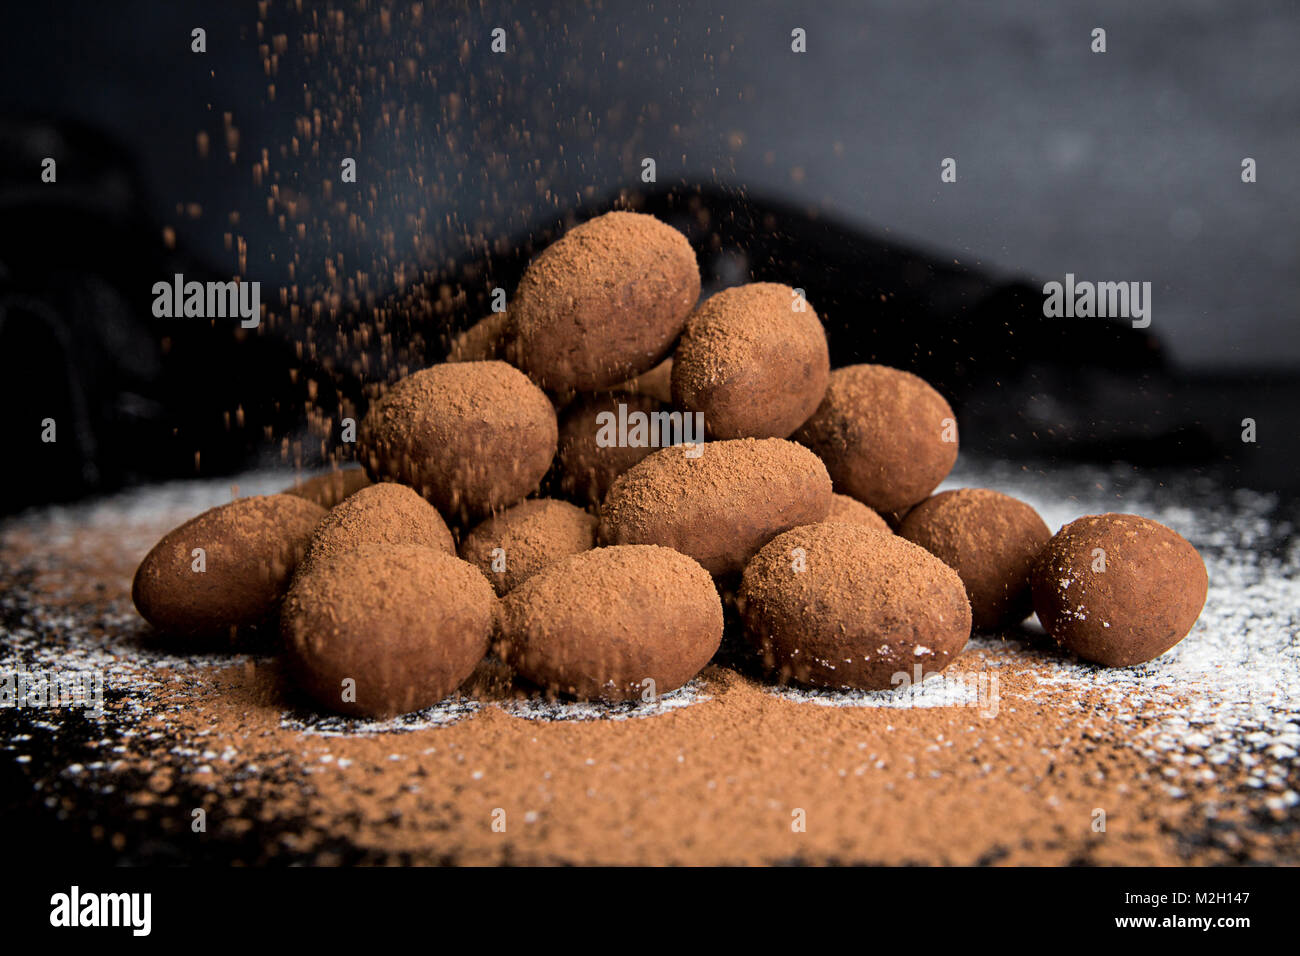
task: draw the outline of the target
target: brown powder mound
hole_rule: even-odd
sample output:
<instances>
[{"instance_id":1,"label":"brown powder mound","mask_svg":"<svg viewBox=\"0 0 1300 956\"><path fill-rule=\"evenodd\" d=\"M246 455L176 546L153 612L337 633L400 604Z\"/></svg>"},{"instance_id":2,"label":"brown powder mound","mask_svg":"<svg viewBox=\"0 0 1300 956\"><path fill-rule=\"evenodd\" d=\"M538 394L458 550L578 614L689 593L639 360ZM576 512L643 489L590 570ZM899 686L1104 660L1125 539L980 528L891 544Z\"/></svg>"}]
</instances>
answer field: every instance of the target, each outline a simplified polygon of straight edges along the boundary
<instances>
[{"instance_id":1,"label":"brown powder mound","mask_svg":"<svg viewBox=\"0 0 1300 956\"><path fill-rule=\"evenodd\" d=\"M512 350L510 346L508 312L494 312L474 324L459 334L452 340L446 362L460 362L498 360L510 362Z\"/></svg>"},{"instance_id":2,"label":"brown powder mound","mask_svg":"<svg viewBox=\"0 0 1300 956\"><path fill-rule=\"evenodd\" d=\"M900 685L899 677L914 684L918 676L943 670L962 650L971 631L970 608L959 576L927 551L899 537L850 524L822 523L794 529L775 538L746 566L738 599L748 638L758 648L767 667L779 671L781 679L827 688L887 689Z\"/></svg>"},{"instance_id":3,"label":"brown powder mound","mask_svg":"<svg viewBox=\"0 0 1300 956\"><path fill-rule=\"evenodd\" d=\"M452 555L420 546L371 545L352 551L321 556L296 577L282 608L282 629L288 661L297 684L323 706L349 715L382 717L408 712L432 705L454 691L486 654L497 600L478 570Z\"/></svg>"},{"instance_id":4,"label":"brown powder mound","mask_svg":"<svg viewBox=\"0 0 1300 956\"><path fill-rule=\"evenodd\" d=\"M374 544L423 546L451 554L456 551L450 530L437 510L410 487L384 482L364 488L330 511L315 528L303 564L310 564L323 556L341 553Z\"/></svg>"},{"instance_id":5,"label":"brown powder mound","mask_svg":"<svg viewBox=\"0 0 1300 956\"><path fill-rule=\"evenodd\" d=\"M584 699L623 700L652 700L685 684L706 665L720 644L724 621L721 602L710 575L692 559L669 549L645 545L602 548L566 558L536 574L505 598L502 608L503 657L527 679L546 689Z\"/></svg>"},{"instance_id":6,"label":"brown powder mound","mask_svg":"<svg viewBox=\"0 0 1300 956\"><path fill-rule=\"evenodd\" d=\"M556 450L557 428L555 412L547 396L522 373L502 361L449 363L420 371L395 383L370 409L362 423L359 440L363 461L373 477L411 485L446 515L462 520L513 504L533 492L548 469Z\"/></svg>"},{"instance_id":7,"label":"brown powder mound","mask_svg":"<svg viewBox=\"0 0 1300 956\"><path fill-rule=\"evenodd\" d=\"M1023 621L1032 610L1029 581L1034 560L1052 533L1031 505L992 490L970 488L939 493L915 506L901 523L899 534L931 552L959 574L966 588L975 628L993 629Z\"/></svg>"},{"instance_id":8,"label":"brown powder mound","mask_svg":"<svg viewBox=\"0 0 1300 956\"><path fill-rule=\"evenodd\" d=\"M362 488L369 486L372 483L362 467L352 466L336 470L305 480L285 489L283 493L301 497L329 510Z\"/></svg>"},{"instance_id":9,"label":"brown powder mound","mask_svg":"<svg viewBox=\"0 0 1300 956\"><path fill-rule=\"evenodd\" d=\"M853 498L835 492L832 496L830 509L827 516L824 520L829 521L855 524L890 534L894 533L886 521L877 512Z\"/></svg>"},{"instance_id":10,"label":"brown powder mound","mask_svg":"<svg viewBox=\"0 0 1300 956\"><path fill-rule=\"evenodd\" d=\"M593 515L567 502L551 499L532 499L520 503L474 528L462 543L460 551L462 558L480 569L493 585L499 595L504 595L543 568L563 558L592 549L595 543L597 520Z\"/></svg>"},{"instance_id":11,"label":"brown powder mound","mask_svg":"<svg viewBox=\"0 0 1300 956\"><path fill-rule=\"evenodd\" d=\"M584 396L566 411L559 425L558 452L559 488L567 496L595 506L602 501L616 478L655 451L656 447L612 444L603 447L596 442L601 429L600 416L608 414L618 417L620 404L626 407L626 414L638 413L650 416L668 409L654 398L635 394L602 394Z\"/></svg>"},{"instance_id":12,"label":"brown powder mound","mask_svg":"<svg viewBox=\"0 0 1300 956\"><path fill-rule=\"evenodd\" d=\"M774 536L790 528L824 520L830 508L831 482L821 461L807 449L792 442L775 439L742 439L705 443L700 457L690 457L682 446L660 450L618 477L601 508L600 539L607 544L660 544L691 556L716 576L739 572L747 560Z\"/></svg>"},{"instance_id":13,"label":"brown powder mound","mask_svg":"<svg viewBox=\"0 0 1300 956\"><path fill-rule=\"evenodd\" d=\"M700 277L694 254L683 234L649 215L612 211L572 229L533 260L521 280L509 311L521 366L546 389L588 391L609 387L650 369L667 355L700 293Z\"/></svg>"},{"instance_id":14,"label":"brown powder mound","mask_svg":"<svg viewBox=\"0 0 1300 956\"><path fill-rule=\"evenodd\" d=\"M1045 629L1058 643L1086 660L1112 667L1121 667L1152 660L1182 640L1190 631L1205 604L1209 577L1198 551L1178 533L1154 521L1132 514L1106 514L1080 518L1062 528L1041 551L1032 574L1033 605Z\"/></svg>"},{"instance_id":15,"label":"brown powder mound","mask_svg":"<svg viewBox=\"0 0 1300 956\"><path fill-rule=\"evenodd\" d=\"M298 496L281 494L240 499L204 512L163 536L137 568L131 594L139 613L161 633L183 636L210 636L262 622L276 610L315 526L326 512L319 506Z\"/></svg>"},{"instance_id":16,"label":"brown powder mound","mask_svg":"<svg viewBox=\"0 0 1300 956\"><path fill-rule=\"evenodd\" d=\"M674 404L686 410L703 412L709 434L720 439L747 437L788 437L815 412L825 393L830 369L826 336L815 310L788 286L775 283L753 283L720 291L704 302L690 316L674 356L671 384Z\"/></svg>"},{"instance_id":17,"label":"brown powder mound","mask_svg":"<svg viewBox=\"0 0 1300 956\"><path fill-rule=\"evenodd\" d=\"M957 430L952 409L943 397L919 377L891 367L865 364L845 367L832 371L824 399L812 418L793 436L821 456L837 488L881 512L901 511L926 498L952 469L958 453Z\"/></svg>"},{"instance_id":18,"label":"brown powder mound","mask_svg":"<svg viewBox=\"0 0 1300 956\"><path fill-rule=\"evenodd\" d=\"M613 387L617 391L627 392L646 396L668 405L672 404L671 379L674 359L670 356L650 370L637 377Z\"/></svg>"}]
</instances>

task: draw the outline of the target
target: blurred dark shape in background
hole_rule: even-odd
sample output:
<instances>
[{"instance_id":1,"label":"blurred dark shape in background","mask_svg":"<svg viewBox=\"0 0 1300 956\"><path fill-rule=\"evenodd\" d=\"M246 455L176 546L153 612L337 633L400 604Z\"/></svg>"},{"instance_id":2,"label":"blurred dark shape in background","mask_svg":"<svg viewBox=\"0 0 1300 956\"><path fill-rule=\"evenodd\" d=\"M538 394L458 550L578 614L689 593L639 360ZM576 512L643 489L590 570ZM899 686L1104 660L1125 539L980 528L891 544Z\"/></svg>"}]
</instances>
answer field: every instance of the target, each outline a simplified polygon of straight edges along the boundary
<instances>
[{"instance_id":1,"label":"blurred dark shape in background","mask_svg":"<svg viewBox=\"0 0 1300 956\"><path fill-rule=\"evenodd\" d=\"M200 281L214 276L205 265L165 245L162 227L149 219L130 154L97 131L71 124L0 119L0 355L0 405L15 426L7 431L3 507L7 512L38 502L67 500L133 482L228 472L244 467L269 438L299 427L305 391L290 380L297 363L290 342L247 333L235 324L153 317L151 285L178 272ZM31 175L45 156L57 160L58 183L47 186ZM41 422L54 421L53 442Z\"/></svg>"}]
</instances>

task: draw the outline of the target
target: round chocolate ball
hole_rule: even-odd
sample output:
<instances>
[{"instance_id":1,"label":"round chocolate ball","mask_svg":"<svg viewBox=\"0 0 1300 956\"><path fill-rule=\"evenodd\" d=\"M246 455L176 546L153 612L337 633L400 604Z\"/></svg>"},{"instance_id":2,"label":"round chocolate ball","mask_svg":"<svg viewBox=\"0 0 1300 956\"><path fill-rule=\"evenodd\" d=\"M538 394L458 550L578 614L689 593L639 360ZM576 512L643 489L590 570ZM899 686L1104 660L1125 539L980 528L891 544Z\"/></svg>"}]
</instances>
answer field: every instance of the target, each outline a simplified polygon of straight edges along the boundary
<instances>
[{"instance_id":1,"label":"round chocolate ball","mask_svg":"<svg viewBox=\"0 0 1300 956\"><path fill-rule=\"evenodd\" d=\"M359 441L363 462L376 480L390 480L413 487L446 515L462 521L515 503L534 491L549 468L557 446L557 420L548 397L520 371L501 361L445 363L416 373L393 384L370 408L360 428Z\"/></svg>"},{"instance_id":2,"label":"round chocolate ball","mask_svg":"<svg viewBox=\"0 0 1300 956\"><path fill-rule=\"evenodd\" d=\"M622 211L607 213L574 228L538 255L524 272L509 310L517 360L533 379L547 389L589 391L609 387L649 370L669 353L700 293L700 276L694 253L683 234L651 216Z\"/></svg>"},{"instance_id":3,"label":"round chocolate ball","mask_svg":"<svg viewBox=\"0 0 1300 956\"><path fill-rule=\"evenodd\" d=\"M416 545L454 554L455 548L451 532L437 510L410 487L382 481L359 490L326 514L314 531L303 564L308 565L324 555L339 553L370 544Z\"/></svg>"},{"instance_id":4,"label":"round chocolate ball","mask_svg":"<svg viewBox=\"0 0 1300 956\"><path fill-rule=\"evenodd\" d=\"M827 390L819 408L793 438L815 451L825 463L837 490L861 501L882 513L903 510L927 497L953 468L958 452L956 419L946 399L916 375L885 366L865 364L840 368L831 373Z\"/></svg>"},{"instance_id":5,"label":"round chocolate ball","mask_svg":"<svg viewBox=\"0 0 1300 956\"><path fill-rule=\"evenodd\" d=\"M450 344L447 361L454 362L499 360L511 362L512 351L509 331L510 327L508 312L493 312L454 337Z\"/></svg>"},{"instance_id":6,"label":"round chocolate ball","mask_svg":"<svg viewBox=\"0 0 1300 956\"><path fill-rule=\"evenodd\" d=\"M543 568L565 557L592 549L595 543L597 520L594 515L567 502L551 499L529 499L479 524L467 535L460 548L462 558L480 569L493 585L499 595L504 595Z\"/></svg>"},{"instance_id":7,"label":"round chocolate ball","mask_svg":"<svg viewBox=\"0 0 1300 956\"><path fill-rule=\"evenodd\" d=\"M964 588L956 572L925 550L900 537L853 524L824 522L793 529L771 540L746 567L737 597L748 638L759 650L766 665L788 679L814 687L876 690L894 688L919 676L943 670L961 651L971 631L971 614Z\"/></svg>"},{"instance_id":8,"label":"round chocolate ball","mask_svg":"<svg viewBox=\"0 0 1300 956\"><path fill-rule=\"evenodd\" d=\"M353 716L385 717L429 707L453 692L487 653L497 600L480 571L451 554L421 546L368 545L354 550L321 556L295 578L282 607L281 625L290 671L298 685L326 708Z\"/></svg>"},{"instance_id":9,"label":"round chocolate ball","mask_svg":"<svg viewBox=\"0 0 1300 956\"><path fill-rule=\"evenodd\" d=\"M1062 528L1039 553L1032 574L1033 605L1044 628L1062 646L1086 660L1114 668L1149 661L1173 647L1189 633L1205 604L1209 578L1197 549L1176 532L1147 518L1129 514L1105 514L1080 518Z\"/></svg>"},{"instance_id":10,"label":"round chocolate ball","mask_svg":"<svg viewBox=\"0 0 1300 956\"><path fill-rule=\"evenodd\" d=\"M304 480L286 489L283 493L298 496L313 502L326 509L331 509L357 491L372 484L363 468L356 466L349 466Z\"/></svg>"},{"instance_id":11,"label":"round chocolate ball","mask_svg":"<svg viewBox=\"0 0 1300 956\"><path fill-rule=\"evenodd\" d=\"M855 524L890 534L894 533L886 521L877 512L853 498L833 492L830 509L824 521Z\"/></svg>"},{"instance_id":12,"label":"round chocolate ball","mask_svg":"<svg viewBox=\"0 0 1300 956\"><path fill-rule=\"evenodd\" d=\"M789 286L775 283L753 283L724 290L710 297L691 314L676 350L672 370L673 403L688 411L703 413L707 432L715 438L766 437L786 438L815 412L825 393L829 374L829 357L824 329L814 309Z\"/></svg>"},{"instance_id":13,"label":"round chocolate ball","mask_svg":"<svg viewBox=\"0 0 1300 956\"><path fill-rule=\"evenodd\" d=\"M319 505L295 495L278 494L243 498L206 511L165 535L144 558L133 579L132 598L141 615L162 633L181 636L212 637L237 628L259 624L275 612L315 528L326 512Z\"/></svg>"},{"instance_id":14,"label":"round chocolate ball","mask_svg":"<svg viewBox=\"0 0 1300 956\"><path fill-rule=\"evenodd\" d=\"M503 658L525 678L546 689L580 698L613 701L649 699L684 685L706 665L721 643L723 614L720 598L709 574L694 560L668 548L642 545L601 548L565 558L536 573L502 600Z\"/></svg>"},{"instance_id":15,"label":"round chocolate ball","mask_svg":"<svg viewBox=\"0 0 1300 956\"><path fill-rule=\"evenodd\" d=\"M606 544L656 544L675 549L693 558L718 577L741 571L746 561L775 535L790 528L824 520L830 508L831 482L821 461L805 447L776 438L716 441L696 446L697 458L683 446L660 450L618 477L601 507L600 539Z\"/></svg>"},{"instance_id":16,"label":"round chocolate ball","mask_svg":"<svg viewBox=\"0 0 1300 956\"><path fill-rule=\"evenodd\" d=\"M602 393L582 397L566 410L560 420L557 457L559 490L565 495L587 504L596 505L603 500L614 479L658 449L648 443L642 445L609 440L608 424L622 415L626 417L642 416L653 422L651 416L668 411L667 407L649 396L627 393Z\"/></svg>"},{"instance_id":17,"label":"round chocolate ball","mask_svg":"<svg viewBox=\"0 0 1300 956\"><path fill-rule=\"evenodd\" d=\"M641 375L614 386L614 390L638 394L655 399L667 405L672 405L671 382L673 360L671 356Z\"/></svg>"},{"instance_id":18,"label":"round chocolate ball","mask_svg":"<svg viewBox=\"0 0 1300 956\"><path fill-rule=\"evenodd\" d=\"M1035 558L1052 533L1035 510L1022 501L992 490L971 488L942 492L913 507L902 521L898 534L928 550L958 573L966 587L975 628L991 629L1022 622L1032 610L1029 578Z\"/></svg>"}]
</instances>

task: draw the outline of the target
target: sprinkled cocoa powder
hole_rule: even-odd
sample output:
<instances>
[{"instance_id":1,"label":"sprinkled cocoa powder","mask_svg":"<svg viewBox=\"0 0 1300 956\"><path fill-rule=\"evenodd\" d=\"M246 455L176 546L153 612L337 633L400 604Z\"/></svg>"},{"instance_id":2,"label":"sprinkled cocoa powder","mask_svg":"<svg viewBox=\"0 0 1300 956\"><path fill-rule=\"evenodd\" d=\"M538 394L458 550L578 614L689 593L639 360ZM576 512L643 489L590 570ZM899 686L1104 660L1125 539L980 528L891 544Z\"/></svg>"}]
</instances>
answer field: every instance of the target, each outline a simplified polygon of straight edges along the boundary
<instances>
[{"instance_id":1,"label":"sprinkled cocoa powder","mask_svg":"<svg viewBox=\"0 0 1300 956\"><path fill-rule=\"evenodd\" d=\"M777 692L720 667L658 705L585 705L584 720L567 719L576 706L537 699L524 710L495 690L381 724L325 717L297 705L276 659L166 654L143 643L146 627L129 603L129 583L138 560L166 529L230 495L220 482L161 486L85 505L44 509L0 525L1 666L101 672L106 686L102 719L66 709L0 709L0 753L35 812L53 806L63 839L83 841L85 859L139 864L207 861L349 863L755 863L1148 864L1300 863L1297 813L1300 679L1288 616L1300 600L1300 554L1276 546L1287 519L1267 497L1238 493L1196 519L1191 495L1139 482L1122 470L1031 473L966 464L961 483L999 486L1034 505L1055 526L1115 499L1180 527L1211 565L1211 601L1189 638L1149 665L1103 672L1020 641L975 637L943 676L998 677L997 706L927 705L910 695ZM193 808L208 812L208 833L197 839L189 828ZM241 478L243 488L274 491L283 477ZM795 808L807 814L807 832L790 831ZM505 833L491 829L498 807L508 815ZM1104 834L1091 827L1098 807L1108 815Z\"/></svg>"},{"instance_id":2,"label":"sprinkled cocoa powder","mask_svg":"<svg viewBox=\"0 0 1300 956\"><path fill-rule=\"evenodd\" d=\"M540 570L561 559L590 549L594 546L597 523L595 516L569 503L553 499L531 499L520 503L478 525L467 535L460 548L461 557L483 571L499 595L506 594Z\"/></svg>"}]
</instances>

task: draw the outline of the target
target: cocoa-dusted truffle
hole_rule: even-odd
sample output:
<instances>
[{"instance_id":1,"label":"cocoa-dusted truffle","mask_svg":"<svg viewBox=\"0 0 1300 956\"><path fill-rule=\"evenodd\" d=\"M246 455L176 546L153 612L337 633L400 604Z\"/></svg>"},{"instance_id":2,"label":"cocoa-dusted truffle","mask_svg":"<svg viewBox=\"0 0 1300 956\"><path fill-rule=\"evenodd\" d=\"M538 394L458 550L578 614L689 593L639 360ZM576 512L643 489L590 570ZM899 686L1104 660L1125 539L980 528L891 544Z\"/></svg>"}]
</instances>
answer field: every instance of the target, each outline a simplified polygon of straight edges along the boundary
<instances>
[{"instance_id":1,"label":"cocoa-dusted truffle","mask_svg":"<svg viewBox=\"0 0 1300 956\"><path fill-rule=\"evenodd\" d=\"M720 576L740 571L746 561L775 535L790 528L824 520L830 508L831 482L821 461L807 449L792 442L774 438L730 440L704 443L700 457L691 457L682 446L660 450L617 478L601 508L600 538L607 544L660 544L696 558L711 574Z\"/></svg>"},{"instance_id":2,"label":"cocoa-dusted truffle","mask_svg":"<svg viewBox=\"0 0 1300 956\"><path fill-rule=\"evenodd\" d=\"M498 593L502 595L512 590L539 570L567 556L594 548L597 522L595 516L567 502L551 499L531 499L520 503L480 524L467 535L459 550L463 558L483 571Z\"/></svg>"},{"instance_id":3,"label":"cocoa-dusted truffle","mask_svg":"<svg viewBox=\"0 0 1300 956\"><path fill-rule=\"evenodd\" d=\"M510 362L512 352L510 342L508 312L491 313L454 337L449 348L447 362L457 362L499 360Z\"/></svg>"},{"instance_id":4,"label":"cocoa-dusted truffle","mask_svg":"<svg viewBox=\"0 0 1300 956\"><path fill-rule=\"evenodd\" d=\"M894 533L885 520L877 512L853 498L835 492L832 496L830 509L825 520L855 524L890 534Z\"/></svg>"},{"instance_id":5,"label":"cocoa-dusted truffle","mask_svg":"<svg viewBox=\"0 0 1300 956\"><path fill-rule=\"evenodd\" d=\"M449 553L456 553L450 530L437 510L410 487L384 481L360 490L330 511L317 526L309 543L304 565L312 563L324 555L339 553L370 544L417 545Z\"/></svg>"},{"instance_id":6,"label":"cocoa-dusted truffle","mask_svg":"<svg viewBox=\"0 0 1300 956\"><path fill-rule=\"evenodd\" d=\"M503 658L525 678L550 690L584 699L623 700L648 699L681 687L706 665L720 644L724 622L721 602L710 575L695 561L675 551L655 546L624 546L597 549L565 558L536 573L502 600Z\"/></svg>"},{"instance_id":7,"label":"cocoa-dusted truffle","mask_svg":"<svg viewBox=\"0 0 1300 956\"><path fill-rule=\"evenodd\" d=\"M1143 517L1129 514L1105 514L1080 518L1062 528L1041 551L1032 573L1033 605L1044 628L1062 646L1087 660L1115 668L1149 661L1171 648L1188 634L1204 606L1209 581L1203 561L1194 547L1175 531Z\"/></svg>"},{"instance_id":8,"label":"cocoa-dusted truffle","mask_svg":"<svg viewBox=\"0 0 1300 956\"><path fill-rule=\"evenodd\" d=\"M647 442L643 444L609 442L601 444L603 416L613 416L616 421L623 405L625 416L642 415L653 421L650 416L669 410L655 399L638 394L620 393L601 393L584 397L566 409L560 421L557 458L559 489L563 494L583 503L595 505L602 501L613 482L619 475L658 449Z\"/></svg>"},{"instance_id":9,"label":"cocoa-dusted truffle","mask_svg":"<svg viewBox=\"0 0 1300 956\"><path fill-rule=\"evenodd\" d=\"M535 380L549 390L593 390L609 387L648 370L667 355L700 293L700 277L694 253L683 234L653 217L631 212L611 212L577 226L543 251L528 266L509 309L519 363Z\"/></svg>"},{"instance_id":10,"label":"cocoa-dusted truffle","mask_svg":"<svg viewBox=\"0 0 1300 956\"><path fill-rule=\"evenodd\" d=\"M672 404L671 382L673 359L671 355L665 360L644 373L615 386L613 390L642 395L659 401L667 405Z\"/></svg>"},{"instance_id":11,"label":"cocoa-dusted truffle","mask_svg":"<svg viewBox=\"0 0 1300 956\"><path fill-rule=\"evenodd\" d=\"M297 496L313 502L326 509L332 508L360 489L369 486L371 482L364 469L358 466L349 466L307 479L285 489L283 493Z\"/></svg>"},{"instance_id":12,"label":"cocoa-dusted truffle","mask_svg":"<svg viewBox=\"0 0 1300 956\"><path fill-rule=\"evenodd\" d=\"M534 491L549 467L556 449L557 425L554 409L544 393L515 368L499 361L448 363L420 371L393 384L371 407L360 428L359 442L366 467L376 479L386 479L413 486L445 515L461 518L476 516L515 503Z\"/></svg>"},{"instance_id":13,"label":"cocoa-dusted truffle","mask_svg":"<svg viewBox=\"0 0 1300 956\"><path fill-rule=\"evenodd\" d=\"M715 438L766 437L786 438L813 414L825 394L829 373L829 358L825 333L814 309L789 286L775 283L753 283L723 290L709 298L691 314L674 355L671 383L674 404L686 410L703 412L708 433Z\"/></svg>"},{"instance_id":14,"label":"cocoa-dusted truffle","mask_svg":"<svg viewBox=\"0 0 1300 956\"><path fill-rule=\"evenodd\" d=\"M352 716L385 717L429 707L455 690L487 652L497 599L479 571L453 555L420 546L367 545L359 549L321 556L295 578L282 609L281 628L291 672L299 686L325 707Z\"/></svg>"},{"instance_id":15,"label":"cocoa-dusted truffle","mask_svg":"<svg viewBox=\"0 0 1300 956\"><path fill-rule=\"evenodd\" d=\"M900 511L926 498L954 466L958 452L957 431L952 409L940 394L916 375L885 366L865 364L840 368L831 373L825 396L811 419L793 437L822 457L838 491L846 493L881 512Z\"/></svg>"},{"instance_id":16,"label":"cocoa-dusted truffle","mask_svg":"<svg viewBox=\"0 0 1300 956\"><path fill-rule=\"evenodd\" d=\"M326 512L319 505L291 494L242 498L204 512L165 535L144 558L135 575L131 594L137 610L161 633L183 636L215 636L236 628L259 624L276 610L316 525Z\"/></svg>"},{"instance_id":17,"label":"cocoa-dusted truffle","mask_svg":"<svg viewBox=\"0 0 1300 956\"><path fill-rule=\"evenodd\" d=\"M971 630L970 608L959 576L927 551L899 537L852 524L825 522L795 529L775 537L745 568L738 599L748 638L758 647L769 667L800 683L826 688L887 689L915 679L919 666L921 675L942 670L962 651Z\"/></svg>"},{"instance_id":18,"label":"cocoa-dusted truffle","mask_svg":"<svg viewBox=\"0 0 1300 956\"><path fill-rule=\"evenodd\" d=\"M1023 621L1032 610L1029 579L1034 560L1052 533L1033 507L1017 499L991 490L970 488L943 492L916 505L902 521L898 534L923 547L957 571L967 589L975 628L990 629Z\"/></svg>"}]
</instances>

